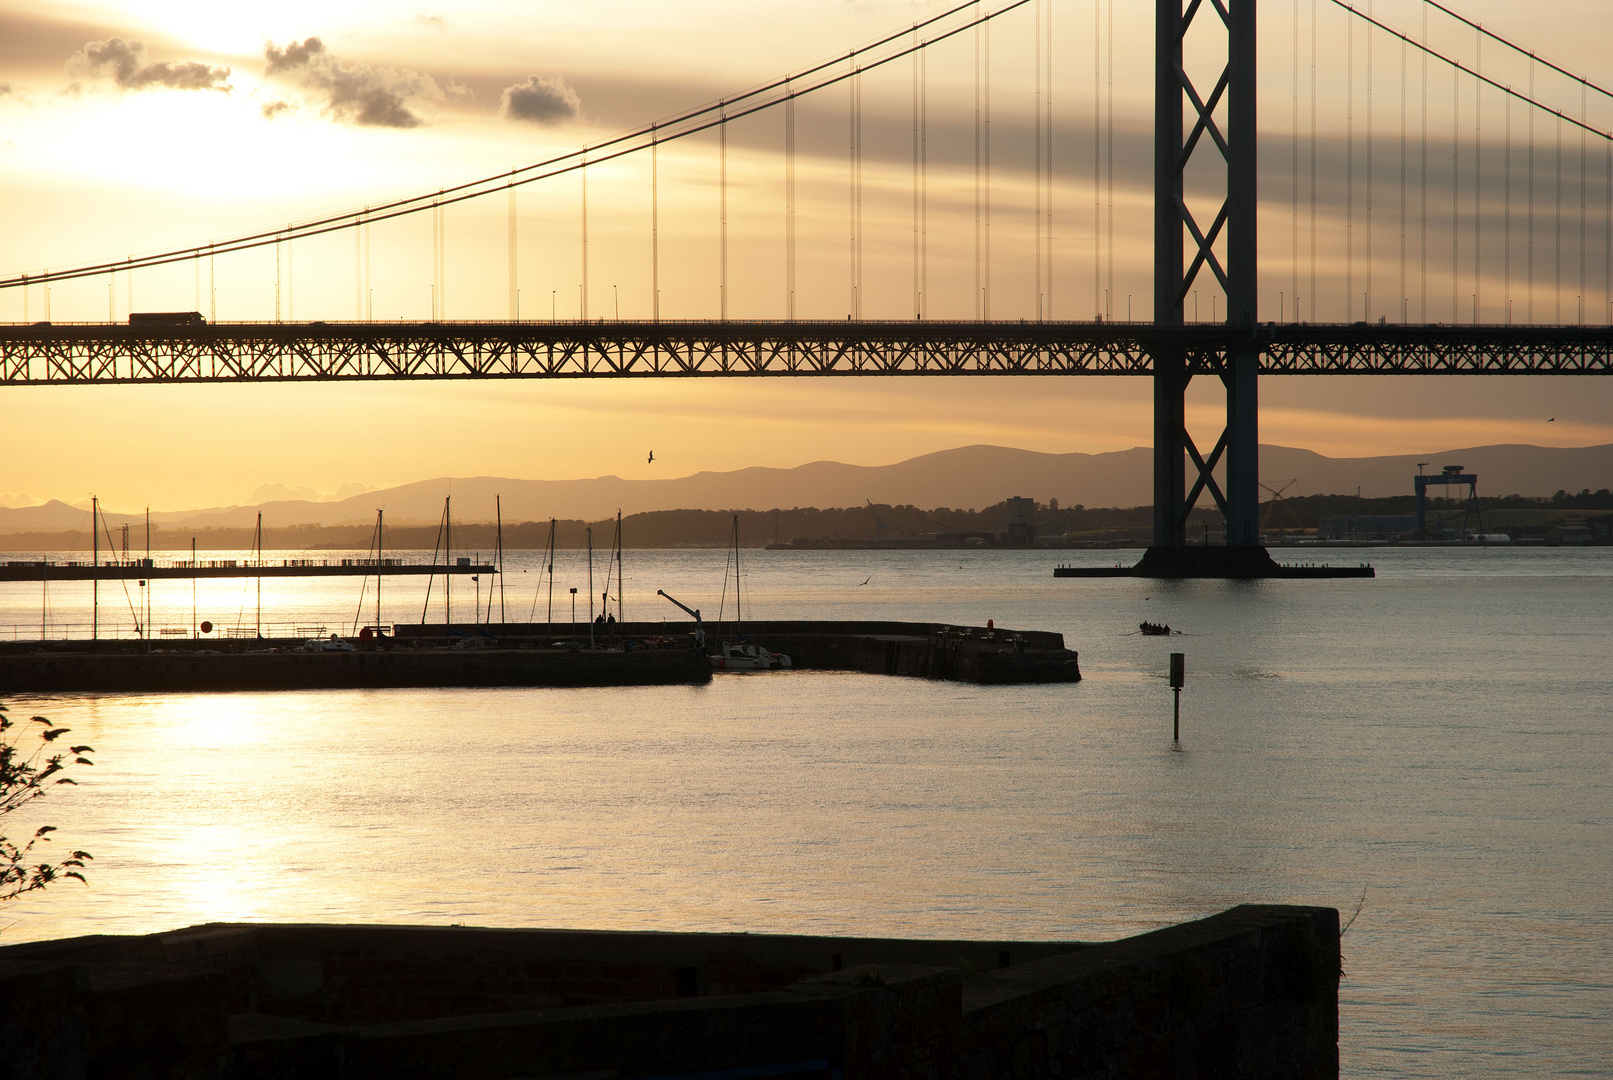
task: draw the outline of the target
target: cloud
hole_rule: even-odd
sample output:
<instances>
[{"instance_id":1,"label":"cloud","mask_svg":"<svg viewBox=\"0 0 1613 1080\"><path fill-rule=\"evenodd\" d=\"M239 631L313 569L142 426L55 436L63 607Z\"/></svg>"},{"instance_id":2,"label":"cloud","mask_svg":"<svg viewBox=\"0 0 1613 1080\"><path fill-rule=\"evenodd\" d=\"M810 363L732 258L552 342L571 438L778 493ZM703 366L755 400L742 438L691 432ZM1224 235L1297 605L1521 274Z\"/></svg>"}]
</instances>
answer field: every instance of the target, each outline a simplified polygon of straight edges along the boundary
<instances>
[{"instance_id":1,"label":"cloud","mask_svg":"<svg viewBox=\"0 0 1613 1080\"><path fill-rule=\"evenodd\" d=\"M231 68L211 66L197 61L164 61L148 64L143 63L145 47L141 41L112 37L104 40L88 42L69 61L69 68L91 78L110 78L119 89L136 90L156 87L179 90L215 90L228 93Z\"/></svg>"},{"instance_id":2,"label":"cloud","mask_svg":"<svg viewBox=\"0 0 1613 1080\"><path fill-rule=\"evenodd\" d=\"M0 97L4 97L10 95L12 92L12 87L10 83L4 82L0 82Z\"/></svg>"},{"instance_id":3,"label":"cloud","mask_svg":"<svg viewBox=\"0 0 1613 1080\"><path fill-rule=\"evenodd\" d=\"M290 102L282 100L276 100L263 104L260 108L261 115L266 119L272 119L287 112L295 110Z\"/></svg>"},{"instance_id":4,"label":"cloud","mask_svg":"<svg viewBox=\"0 0 1613 1080\"><path fill-rule=\"evenodd\" d=\"M359 125L406 129L420 126L424 122L410 107L420 100L439 100L445 95L430 75L340 60L333 56L318 37L311 37L300 43L294 42L283 48L266 45L266 76L293 74L303 86L321 97L326 111L338 121Z\"/></svg>"},{"instance_id":5,"label":"cloud","mask_svg":"<svg viewBox=\"0 0 1613 1080\"><path fill-rule=\"evenodd\" d=\"M414 25L439 33L447 33L446 19L440 15L426 14L416 14L411 21Z\"/></svg>"},{"instance_id":6,"label":"cloud","mask_svg":"<svg viewBox=\"0 0 1613 1080\"><path fill-rule=\"evenodd\" d=\"M283 483L263 484L253 491L250 497L252 501L258 502L299 500L303 501L319 501L321 493L311 488L300 486L290 486Z\"/></svg>"},{"instance_id":7,"label":"cloud","mask_svg":"<svg viewBox=\"0 0 1613 1080\"><path fill-rule=\"evenodd\" d=\"M263 484L256 488L248 499L250 503L282 501L334 502L378 490L375 486L356 482L342 484L335 492L319 491L309 487L288 485L283 483Z\"/></svg>"},{"instance_id":8,"label":"cloud","mask_svg":"<svg viewBox=\"0 0 1613 1080\"><path fill-rule=\"evenodd\" d=\"M271 43L265 46L265 54L267 62L265 76L272 76L285 71L305 66L316 56L325 53L325 47L320 37L312 36L300 43L293 41L283 49L278 49Z\"/></svg>"},{"instance_id":9,"label":"cloud","mask_svg":"<svg viewBox=\"0 0 1613 1080\"><path fill-rule=\"evenodd\" d=\"M577 118L580 114L580 100L575 90L567 85L562 77L544 78L532 74L523 82L508 87L503 91L501 111L509 119L551 125Z\"/></svg>"}]
</instances>

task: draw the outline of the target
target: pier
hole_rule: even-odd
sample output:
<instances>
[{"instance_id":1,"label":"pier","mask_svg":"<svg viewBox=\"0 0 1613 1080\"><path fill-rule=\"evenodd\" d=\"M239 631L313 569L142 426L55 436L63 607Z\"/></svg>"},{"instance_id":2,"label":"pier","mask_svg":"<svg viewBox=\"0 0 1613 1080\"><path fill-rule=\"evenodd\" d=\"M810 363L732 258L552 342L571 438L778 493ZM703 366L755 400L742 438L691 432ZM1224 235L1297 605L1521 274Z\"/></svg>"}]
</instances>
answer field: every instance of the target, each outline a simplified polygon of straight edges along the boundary
<instances>
[{"instance_id":1,"label":"pier","mask_svg":"<svg viewBox=\"0 0 1613 1080\"><path fill-rule=\"evenodd\" d=\"M474 563L468 558L460 557L452 564L421 564L392 559L287 559L271 564L245 559L177 560L160 563L150 558L99 563L7 560L0 567L0 581L95 581L233 578L295 578L454 575L497 574L495 565Z\"/></svg>"},{"instance_id":2,"label":"pier","mask_svg":"<svg viewBox=\"0 0 1613 1080\"><path fill-rule=\"evenodd\" d=\"M390 635L293 639L203 637L153 643L137 639L0 643L0 683L14 693L208 692L427 687L591 686L697 684L712 680L711 659L696 649L684 623L617 623L590 642L587 624L396 624ZM1079 682L1078 653L1065 649L1062 634L924 623L800 621L748 623L742 639L791 655L795 669L856 672L993 685Z\"/></svg>"}]
</instances>

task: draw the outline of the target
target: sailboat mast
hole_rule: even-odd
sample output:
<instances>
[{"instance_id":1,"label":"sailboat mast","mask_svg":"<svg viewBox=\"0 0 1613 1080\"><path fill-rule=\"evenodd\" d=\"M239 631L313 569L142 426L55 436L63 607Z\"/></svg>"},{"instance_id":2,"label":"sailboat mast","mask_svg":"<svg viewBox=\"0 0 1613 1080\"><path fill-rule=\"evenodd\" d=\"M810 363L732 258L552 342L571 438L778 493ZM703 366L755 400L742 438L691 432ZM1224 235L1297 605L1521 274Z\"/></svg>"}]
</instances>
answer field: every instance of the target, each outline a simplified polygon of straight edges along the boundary
<instances>
[{"instance_id":1,"label":"sailboat mast","mask_svg":"<svg viewBox=\"0 0 1613 1080\"><path fill-rule=\"evenodd\" d=\"M496 563L499 586L499 602L501 617L501 624L506 623L504 576L504 566L502 537L501 496L496 495L496 509L497 531L496 539L497 551Z\"/></svg>"},{"instance_id":2,"label":"sailboat mast","mask_svg":"<svg viewBox=\"0 0 1613 1080\"><path fill-rule=\"evenodd\" d=\"M445 496L445 527L445 638L451 637L451 602L452 570L453 564L451 550L451 496Z\"/></svg>"},{"instance_id":3,"label":"sailboat mast","mask_svg":"<svg viewBox=\"0 0 1613 1080\"><path fill-rule=\"evenodd\" d=\"M92 639L98 639L98 585L99 573L98 534L97 529L99 522L98 498L92 496L92 565L93 569L92 582Z\"/></svg>"},{"instance_id":4,"label":"sailboat mast","mask_svg":"<svg viewBox=\"0 0 1613 1080\"><path fill-rule=\"evenodd\" d=\"M739 517L735 513L733 521L734 555L736 606L736 637L743 639L743 628L740 585L741 579L740 566L739 531Z\"/></svg>"},{"instance_id":5,"label":"sailboat mast","mask_svg":"<svg viewBox=\"0 0 1613 1080\"><path fill-rule=\"evenodd\" d=\"M145 593L145 608L141 634L142 638L149 639L152 601L155 578L148 578ZM145 544L147 565L151 566L151 543L150 512L148 506L145 511Z\"/></svg>"},{"instance_id":6,"label":"sailboat mast","mask_svg":"<svg viewBox=\"0 0 1613 1080\"><path fill-rule=\"evenodd\" d=\"M591 526L585 528L587 545L588 561L589 622L590 630L590 648L595 647L595 638L593 598L594 579L593 572L593 557L591 535Z\"/></svg>"},{"instance_id":7,"label":"sailboat mast","mask_svg":"<svg viewBox=\"0 0 1613 1080\"><path fill-rule=\"evenodd\" d=\"M619 630L625 619L623 608L623 595L625 591L625 587L622 576L622 516L619 508L617 515L615 545L615 556L617 583L617 602L618 606L617 619Z\"/></svg>"},{"instance_id":8,"label":"sailboat mast","mask_svg":"<svg viewBox=\"0 0 1613 1080\"><path fill-rule=\"evenodd\" d=\"M428 587L422 609L421 625L425 626L429 608L430 596L434 582L435 574L436 557L442 549L443 539L443 530L446 525L448 508L446 498L444 515L439 524L439 533L434 546L433 559L428 577Z\"/></svg>"},{"instance_id":9,"label":"sailboat mast","mask_svg":"<svg viewBox=\"0 0 1613 1080\"><path fill-rule=\"evenodd\" d=\"M557 519L552 518L548 541L546 560L546 568L548 575L548 612L546 626L546 636L552 637L552 612L554 588L553 571Z\"/></svg>"}]
</instances>

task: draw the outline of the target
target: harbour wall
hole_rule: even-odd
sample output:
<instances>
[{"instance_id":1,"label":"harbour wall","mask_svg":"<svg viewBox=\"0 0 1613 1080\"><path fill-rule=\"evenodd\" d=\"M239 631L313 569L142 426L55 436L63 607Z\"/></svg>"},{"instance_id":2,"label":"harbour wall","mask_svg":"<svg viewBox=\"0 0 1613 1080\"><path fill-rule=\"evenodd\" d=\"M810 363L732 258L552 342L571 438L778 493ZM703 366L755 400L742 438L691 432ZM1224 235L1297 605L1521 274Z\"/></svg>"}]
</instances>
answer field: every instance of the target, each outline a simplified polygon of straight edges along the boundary
<instances>
[{"instance_id":1,"label":"harbour wall","mask_svg":"<svg viewBox=\"0 0 1613 1080\"><path fill-rule=\"evenodd\" d=\"M210 648L175 648L166 644L163 652L54 650L0 653L0 686L11 692L188 692L302 689L367 689L421 687L583 687L706 683L712 678L710 663L687 648L650 651L503 649L409 649L324 652L274 651L261 647L251 651L217 652ZM212 642L186 642L211 647Z\"/></svg>"},{"instance_id":2,"label":"harbour wall","mask_svg":"<svg viewBox=\"0 0 1613 1080\"><path fill-rule=\"evenodd\" d=\"M991 684L1080 682L1079 654L1065 648L1061 633L929 623L862 620L773 620L706 626L707 645L745 640L789 656L795 669L834 670ZM478 627L438 624L400 624L395 628L400 641L428 640L447 641L469 633L482 634L490 640L524 640L547 644L557 642L589 643L589 624L507 623ZM688 642L692 622L626 622L595 630L595 641L614 644L667 638Z\"/></svg>"},{"instance_id":3,"label":"harbour wall","mask_svg":"<svg viewBox=\"0 0 1613 1080\"><path fill-rule=\"evenodd\" d=\"M198 638L150 643L134 640L0 643L0 687L9 692L183 692L430 687L561 687L696 684L710 681L713 668L681 624L639 623L607 627L590 646L586 624L577 630L574 646L570 624L397 624L391 637L346 640L354 649L329 650L326 642L289 639ZM744 639L790 656L794 667L994 684L1075 682L1081 679L1077 653L1064 649L1062 634L912 623L799 621L746 623L743 635L708 635L708 644Z\"/></svg>"},{"instance_id":4,"label":"harbour wall","mask_svg":"<svg viewBox=\"0 0 1613 1080\"><path fill-rule=\"evenodd\" d=\"M0 947L0 1054L17 1077L163 1076L195 1080L487 1078L576 1074L594 1077L737 1076L975 1078L1317 1078L1337 1076L1338 915L1334 909L1245 905L1211 917L1109 943L981 941L418 927L215 924L137 937L100 936Z\"/></svg>"}]
</instances>

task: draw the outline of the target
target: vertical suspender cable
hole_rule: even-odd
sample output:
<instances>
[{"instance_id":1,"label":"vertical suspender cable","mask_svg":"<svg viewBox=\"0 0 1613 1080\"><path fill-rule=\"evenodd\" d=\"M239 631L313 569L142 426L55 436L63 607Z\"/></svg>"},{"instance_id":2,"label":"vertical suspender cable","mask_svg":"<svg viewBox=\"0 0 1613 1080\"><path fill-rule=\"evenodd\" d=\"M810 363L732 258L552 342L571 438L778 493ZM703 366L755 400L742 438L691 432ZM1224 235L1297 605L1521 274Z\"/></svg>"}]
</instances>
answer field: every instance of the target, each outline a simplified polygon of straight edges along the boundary
<instances>
[{"instance_id":1,"label":"vertical suspender cable","mask_svg":"<svg viewBox=\"0 0 1613 1080\"><path fill-rule=\"evenodd\" d=\"M981 52L981 29L979 23L979 4L977 0L974 6L975 23L973 30L973 73L974 201L974 270L973 297L974 313L977 320L982 317L981 232L981 83L980 74Z\"/></svg>"},{"instance_id":2,"label":"vertical suspender cable","mask_svg":"<svg viewBox=\"0 0 1613 1080\"><path fill-rule=\"evenodd\" d=\"M1107 22L1106 49L1107 122L1105 158L1106 162L1107 210L1107 293L1106 317L1111 317L1117 306L1115 279L1114 148L1115 119L1114 114L1114 0L1109 0Z\"/></svg>"},{"instance_id":3,"label":"vertical suspender cable","mask_svg":"<svg viewBox=\"0 0 1613 1080\"><path fill-rule=\"evenodd\" d=\"M1475 77L1474 144L1474 208L1473 281L1473 321L1477 325L1479 309L1482 303L1481 257L1482 187L1482 78ZM1475 72L1482 76L1482 35L1478 35L1477 40Z\"/></svg>"},{"instance_id":4,"label":"vertical suspender cable","mask_svg":"<svg viewBox=\"0 0 1613 1080\"><path fill-rule=\"evenodd\" d=\"M855 237L856 288L856 318L860 320L863 314L864 304L862 247L864 238L862 205L863 201L862 170L864 151L862 123L862 90L861 67L853 79L854 86L856 139L855 144L855 187L856 193L855 214L856 218Z\"/></svg>"},{"instance_id":5,"label":"vertical suspender cable","mask_svg":"<svg viewBox=\"0 0 1613 1080\"><path fill-rule=\"evenodd\" d=\"M913 34L914 50L912 54L912 115L911 128L912 150L912 187L911 196L912 228L911 309L917 318L922 318L920 276L920 193L919 70L920 60L917 48L917 28L915 23Z\"/></svg>"},{"instance_id":6,"label":"vertical suspender cable","mask_svg":"<svg viewBox=\"0 0 1613 1080\"><path fill-rule=\"evenodd\" d=\"M929 293L927 284L928 252L927 223L928 219L927 172L927 50L920 50L920 248L920 302L919 311L922 318L926 314L929 306Z\"/></svg>"},{"instance_id":7,"label":"vertical suspender cable","mask_svg":"<svg viewBox=\"0 0 1613 1080\"><path fill-rule=\"evenodd\" d=\"M1042 57L1043 0L1035 0L1033 8L1033 65L1034 81L1033 104L1033 175L1034 209L1033 223L1034 239L1034 287L1033 296L1035 317L1039 321L1044 317L1043 310L1042 252L1043 180L1042 158L1043 152L1042 110L1043 80Z\"/></svg>"},{"instance_id":8,"label":"vertical suspender cable","mask_svg":"<svg viewBox=\"0 0 1613 1080\"><path fill-rule=\"evenodd\" d=\"M1046 246L1045 251L1046 265L1047 318L1053 318L1053 267L1054 263L1053 240L1053 216L1054 212L1053 179L1054 175L1053 158L1053 1L1049 0L1047 7L1047 22L1044 46L1045 52L1046 91L1044 123L1046 130L1044 139L1046 151Z\"/></svg>"},{"instance_id":9,"label":"vertical suspender cable","mask_svg":"<svg viewBox=\"0 0 1613 1080\"><path fill-rule=\"evenodd\" d=\"M1427 160L1428 156L1427 95L1428 83L1427 79L1428 55L1426 49L1427 43L1428 15L1426 5L1422 9L1421 97L1420 229L1420 322L1427 324Z\"/></svg>"},{"instance_id":10,"label":"vertical suspender cable","mask_svg":"<svg viewBox=\"0 0 1613 1080\"><path fill-rule=\"evenodd\" d=\"M582 166L579 170L580 180L580 202L581 278L579 293L579 319L586 322L588 315L588 232L586 148L584 148L581 159Z\"/></svg>"},{"instance_id":11,"label":"vertical suspender cable","mask_svg":"<svg viewBox=\"0 0 1613 1080\"><path fill-rule=\"evenodd\" d=\"M1100 315L1104 311L1102 300L1102 253L1101 182L1102 172L1101 77L1102 69L1101 40L1101 0L1094 0L1093 47L1093 214L1092 221L1093 291L1092 302L1095 315Z\"/></svg>"},{"instance_id":12,"label":"vertical suspender cable","mask_svg":"<svg viewBox=\"0 0 1613 1080\"><path fill-rule=\"evenodd\" d=\"M1309 278L1306 298L1311 306L1313 322L1316 318L1317 272L1317 48L1318 40L1317 17L1317 0L1311 0L1310 19L1309 162ZM1296 300L1296 321L1303 321L1301 308Z\"/></svg>"},{"instance_id":13,"label":"vertical suspender cable","mask_svg":"<svg viewBox=\"0 0 1613 1080\"><path fill-rule=\"evenodd\" d=\"M1554 323L1561 326L1561 265L1562 221L1562 116L1559 110L1556 114L1555 135L1555 165L1554 186L1555 190L1554 217Z\"/></svg>"},{"instance_id":14,"label":"vertical suspender cable","mask_svg":"<svg viewBox=\"0 0 1613 1080\"><path fill-rule=\"evenodd\" d=\"M1290 297L1298 305L1299 195L1299 0L1292 0L1292 52L1291 137L1291 252ZM1280 305L1280 316L1286 316Z\"/></svg>"},{"instance_id":15,"label":"vertical suspender cable","mask_svg":"<svg viewBox=\"0 0 1613 1080\"><path fill-rule=\"evenodd\" d=\"M1399 264L1397 317L1402 324L1408 321L1408 300L1406 274L1407 248L1407 147L1406 100L1408 91L1407 78L1407 46L1403 37L1400 44L1400 92L1399 203Z\"/></svg>"},{"instance_id":16,"label":"vertical suspender cable","mask_svg":"<svg viewBox=\"0 0 1613 1080\"><path fill-rule=\"evenodd\" d=\"M1347 49L1346 58L1346 229L1344 316L1346 322L1353 321L1354 262L1353 232L1354 222L1354 68L1354 20L1346 18Z\"/></svg>"},{"instance_id":17,"label":"vertical suspender cable","mask_svg":"<svg viewBox=\"0 0 1613 1080\"><path fill-rule=\"evenodd\" d=\"M1373 107L1374 71L1374 44L1373 27L1369 25L1365 30L1366 48L1366 69L1365 168L1366 189L1364 262L1365 266L1365 285L1363 303L1363 319L1370 321L1374 263L1373 234L1373 217L1375 178L1374 171L1374 143ZM1372 0L1368 0L1368 15L1372 14Z\"/></svg>"},{"instance_id":18,"label":"vertical suspender cable","mask_svg":"<svg viewBox=\"0 0 1613 1080\"><path fill-rule=\"evenodd\" d=\"M1587 147L1585 126L1579 128L1580 140L1580 178L1579 183L1580 213L1579 218L1580 230L1578 250L1579 255L1578 296L1576 324L1584 324L1586 224L1586 155ZM1587 120L1587 92L1585 86L1581 84L1581 125Z\"/></svg>"},{"instance_id":19,"label":"vertical suspender cable","mask_svg":"<svg viewBox=\"0 0 1613 1080\"><path fill-rule=\"evenodd\" d=\"M508 233L508 298L509 318L513 321L518 318L518 274L517 251L517 188L512 182L507 188L508 200L507 211Z\"/></svg>"},{"instance_id":20,"label":"vertical suspender cable","mask_svg":"<svg viewBox=\"0 0 1613 1080\"><path fill-rule=\"evenodd\" d=\"M1510 233L1511 185L1511 95L1504 96L1505 107L1504 136L1504 188L1503 221L1504 246L1503 259L1503 311L1504 322L1510 325L1512 320L1511 305L1511 256Z\"/></svg>"},{"instance_id":21,"label":"vertical suspender cable","mask_svg":"<svg viewBox=\"0 0 1613 1080\"><path fill-rule=\"evenodd\" d=\"M1609 325L1613 325L1613 136L1609 136L1605 148L1604 189L1604 298L1603 309L1607 316Z\"/></svg>"},{"instance_id":22,"label":"vertical suspender cable","mask_svg":"<svg viewBox=\"0 0 1613 1080\"><path fill-rule=\"evenodd\" d=\"M796 192L795 159L795 100L793 92L787 87L785 109L785 131L786 167L785 186L786 218L785 222L786 256L785 280L786 290L786 317L793 321L796 317L796 225L795 214Z\"/></svg>"},{"instance_id":23,"label":"vertical suspender cable","mask_svg":"<svg viewBox=\"0 0 1613 1080\"><path fill-rule=\"evenodd\" d=\"M848 97L848 278L849 282L848 305L848 318L855 317L857 284L856 276L856 81L854 76L847 79ZM855 52L848 53L848 67L855 72Z\"/></svg>"},{"instance_id":24,"label":"vertical suspender cable","mask_svg":"<svg viewBox=\"0 0 1613 1080\"><path fill-rule=\"evenodd\" d=\"M986 153L986 235L986 282L981 293L981 318L989 321L992 316L992 24L986 23L986 55L981 65L984 76L984 89L982 93L986 107L986 123L984 127L984 149Z\"/></svg>"},{"instance_id":25,"label":"vertical suspender cable","mask_svg":"<svg viewBox=\"0 0 1613 1080\"><path fill-rule=\"evenodd\" d=\"M1535 83L1534 60L1531 55L1529 66L1529 92L1530 106L1527 110L1528 123L1527 188L1526 271L1527 275L1526 298L1526 323L1534 323L1534 243L1535 221Z\"/></svg>"},{"instance_id":26,"label":"vertical suspender cable","mask_svg":"<svg viewBox=\"0 0 1613 1080\"><path fill-rule=\"evenodd\" d=\"M1459 107L1461 71L1453 66L1452 151L1452 166L1451 187L1452 193L1451 216L1451 324L1459 322L1458 293L1459 289L1460 191L1460 149L1459 145L1460 125Z\"/></svg>"},{"instance_id":27,"label":"vertical suspender cable","mask_svg":"<svg viewBox=\"0 0 1613 1080\"><path fill-rule=\"evenodd\" d=\"M728 317L729 298L727 289L728 279L727 163L727 148L728 140L725 114L720 114L719 129L720 154L719 245L719 318L725 321Z\"/></svg>"},{"instance_id":28,"label":"vertical suspender cable","mask_svg":"<svg viewBox=\"0 0 1613 1080\"><path fill-rule=\"evenodd\" d=\"M655 127L652 123L651 134L651 305L652 321L659 322L660 318L658 206L658 135ZM793 160L789 155L793 148L787 139L787 170L793 168ZM793 100L787 106L787 123L794 119L790 110Z\"/></svg>"}]
</instances>

